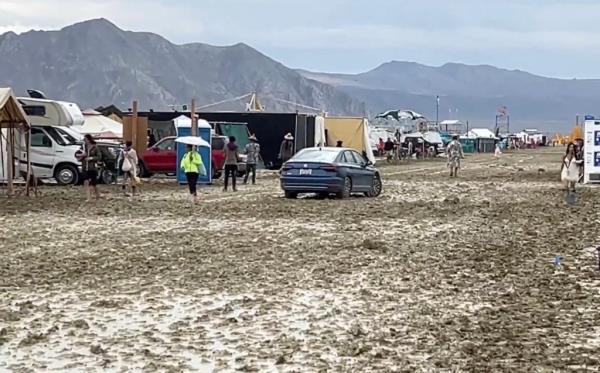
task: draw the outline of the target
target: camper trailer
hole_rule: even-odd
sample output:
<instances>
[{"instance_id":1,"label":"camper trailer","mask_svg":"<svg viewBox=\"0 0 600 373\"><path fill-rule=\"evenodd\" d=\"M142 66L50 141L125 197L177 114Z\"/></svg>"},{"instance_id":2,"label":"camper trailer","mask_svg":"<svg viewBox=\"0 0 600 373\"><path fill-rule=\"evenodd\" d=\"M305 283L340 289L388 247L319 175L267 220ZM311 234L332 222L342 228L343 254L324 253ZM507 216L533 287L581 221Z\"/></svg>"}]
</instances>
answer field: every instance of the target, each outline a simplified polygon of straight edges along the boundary
<instances>
[{"instance_id":1,"label":"camper trailer","mask_svg":"<svg viewBox=\"0 0 600 373\"><path fill-rule=\"evenodd\" d=\"M83 125L84 118L77 104L73 103L53 100L23 97L18 99L29 119L32 126L31 131L31 156L32 171L37 179L55 179L58 184L62 185L77 184L81 179L81 164L75 157L75 153L82 147L82 136L73 127ZM107 163L115 163L119 148L116 144L101 144L100 149ZM105 182L113 179L113 175L106 175L102 174L102 178ZM24 165L26 162L26 153L19 154ZM21 169L21 174L25 171Z\"/></svg>"}]
</instances>

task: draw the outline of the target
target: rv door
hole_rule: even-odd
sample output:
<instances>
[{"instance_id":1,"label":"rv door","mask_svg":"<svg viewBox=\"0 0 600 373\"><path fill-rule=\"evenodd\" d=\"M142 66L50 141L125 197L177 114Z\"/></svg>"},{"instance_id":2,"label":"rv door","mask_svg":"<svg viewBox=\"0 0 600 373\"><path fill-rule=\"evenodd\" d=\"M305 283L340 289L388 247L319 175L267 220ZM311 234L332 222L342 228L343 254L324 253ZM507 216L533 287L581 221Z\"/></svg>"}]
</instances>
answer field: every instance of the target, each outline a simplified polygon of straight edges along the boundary
<instances>
[{"instance_id":1,"label":"rv door","mask_svg":"<svg viewBox=\"0 0 600 373\"><path fill-rule=\"evenodd\" d=\"M39 127L31 127L31 162L34 175L38 178L50 178L54 176L53 172L55 161L55 146L49 135L45 131L45 130Z\"/></svg>"}]
</instances>

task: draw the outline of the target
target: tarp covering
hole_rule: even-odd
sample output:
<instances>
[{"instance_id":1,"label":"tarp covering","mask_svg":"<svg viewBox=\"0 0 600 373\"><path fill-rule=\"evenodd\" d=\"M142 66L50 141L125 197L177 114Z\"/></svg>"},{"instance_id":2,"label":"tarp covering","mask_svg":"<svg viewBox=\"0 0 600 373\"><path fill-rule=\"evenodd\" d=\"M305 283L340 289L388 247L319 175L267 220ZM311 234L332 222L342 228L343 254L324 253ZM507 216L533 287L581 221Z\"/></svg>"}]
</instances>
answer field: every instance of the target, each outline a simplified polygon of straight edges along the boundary
<instances>
[{"instance_id":1,"label":"tarp covering","mask_svg":"<svg viewBox=\"0 0 600 373\"><path fill-rule=\"evenodd\" d=\"M317 116L315 119L315 125L314 130L315 134L315 138L314 142L315 146L317 146L321 145L321 146L325 145L327 141L325 129L325 118L321 116Z\"/></svg>"},{"instance_id":2,"label":"tarp covering","mask_svg":"<svg viewBox=\"0 0 600 373\"><path fill-rule=\"evenodd\" d=\"M27 148L20 148L18 145L22 143L24 134L28 132L30 125L29 119L15 96L11 88L0 88L0 180L3 182L8 182L9 193L12 193L12 180L15 175L11 166L13 163L12 158L24 151L27 152ZM10 147L10 140L12 134L14 141L14 147ZM25 129L25 131L19 131L19 129Z\"/></svg>"},{"instance_id":3,"label":"tarp covering","mask_svg":"<svg viewBox=\"0 0 600 373\"><path fill-rule=\"evenodd\" d=\"M117 122L96 112L86 111L84 113L84 124L81 126L74 126L81 134L90 134L95 137L102 138L116 138L118 139L123 137L123 127L122 123Z\"/></svg>"},{"instance_id":4,"label":"tarp covering","mask_svg":"<svg viewBox=\"0 0 600 373\"><path fill-rule=\"evenodd\" d=\"M368 122L365 118L357 117L325 117L325 127L327 135L327 143L331 146L335 146L337 142L341 140L345 148L351 148L360 152L365 152L368 158L374 165L375 159L369 139L369 126Z\"/></svg>"}]
</instances>

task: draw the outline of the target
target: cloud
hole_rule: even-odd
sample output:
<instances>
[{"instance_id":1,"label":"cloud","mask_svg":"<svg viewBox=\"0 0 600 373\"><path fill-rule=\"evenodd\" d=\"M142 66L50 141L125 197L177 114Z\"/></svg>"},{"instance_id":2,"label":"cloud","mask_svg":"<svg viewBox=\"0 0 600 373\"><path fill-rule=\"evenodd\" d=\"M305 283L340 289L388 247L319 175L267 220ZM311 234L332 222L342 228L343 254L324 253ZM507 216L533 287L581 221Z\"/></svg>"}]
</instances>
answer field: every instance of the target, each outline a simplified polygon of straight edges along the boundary
<instances>
[{"instance_id":1,"label":"cloud","mask_svg":"<svg viewBox=\"0 0 600 373\"><path fill-rule=\"evenodd\" d=\"M356 61L351 65L366 67L372 63L374 55L401 59L410 54L410 60L443 63L452 58L468 63L491 63L509 60L516 66L538 66L537 71L565 71L565 61L570 60L569 69L585 72L595 71L588 62L578 59L571 61L573 55L594 54L600 49L600 31L593 27L600 12L600 0L419 0L202 0L103 0L0 0L0 32L12 31L23 32L32 29L57 29L86 19L104 17L127 30L156 32L177 43L200 42L223 45L245 42L286 63L300 61L302 52L311 57L310 66L318 66L321 60L331 67L340 55L353 51ZM340 70L348 64L345 60L339 59ZM541 55L554 57L541 59Z\"/></svg>"}]
</instances>

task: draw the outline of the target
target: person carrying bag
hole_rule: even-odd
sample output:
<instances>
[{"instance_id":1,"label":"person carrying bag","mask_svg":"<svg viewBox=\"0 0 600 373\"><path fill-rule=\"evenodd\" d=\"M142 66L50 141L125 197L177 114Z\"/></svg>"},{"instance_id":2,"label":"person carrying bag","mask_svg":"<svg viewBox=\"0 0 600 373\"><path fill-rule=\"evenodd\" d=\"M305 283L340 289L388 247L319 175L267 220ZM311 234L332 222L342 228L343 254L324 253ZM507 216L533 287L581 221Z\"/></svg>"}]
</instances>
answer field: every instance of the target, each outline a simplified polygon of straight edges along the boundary
<instances>
[{"instance_id":1,"label":"person carrying bag","mask_svg":"<svg viewBox=\"0 0 600 373\"><path fill-rule=\"evenodd\" d=\"M137 152L133 149L131 141L127 141L124 149L122 150L121 155L122 162L121 167L121 171L123 172L124 180L122 187L123 192L127 195L127 184L131 189L132 193L135 197L137 190L139 183L140 185L140 180L137 174L137 169L138 159Z\"/></svg>"}]
</instances>

